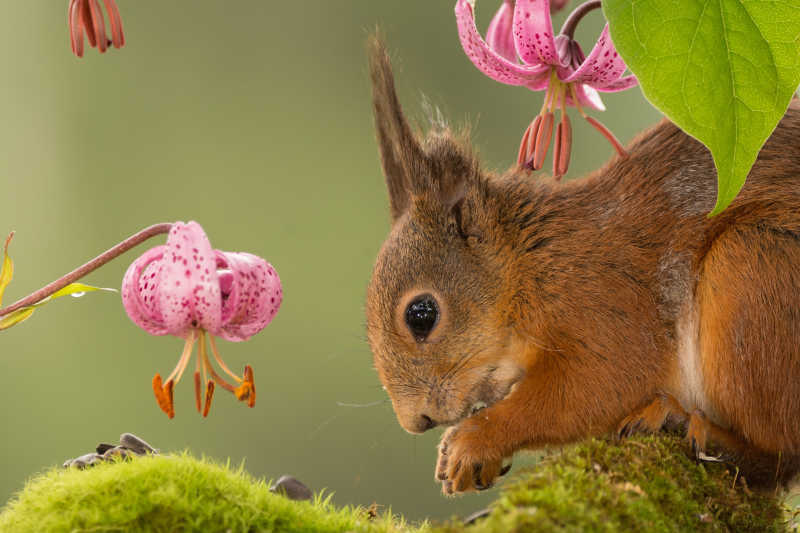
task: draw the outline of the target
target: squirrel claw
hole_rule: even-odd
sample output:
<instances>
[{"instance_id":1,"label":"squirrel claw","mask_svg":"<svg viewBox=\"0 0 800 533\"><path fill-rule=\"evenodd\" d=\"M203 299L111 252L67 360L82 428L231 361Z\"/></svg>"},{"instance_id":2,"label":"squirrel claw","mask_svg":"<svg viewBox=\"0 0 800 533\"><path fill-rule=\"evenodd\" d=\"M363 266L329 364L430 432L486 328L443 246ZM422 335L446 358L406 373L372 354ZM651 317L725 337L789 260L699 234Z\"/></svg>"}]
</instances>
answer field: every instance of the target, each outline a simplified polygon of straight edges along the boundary
<instances>
[{"instance_id":1,"label":"squirrel claw","mask_svg":"<svg viewBox=\"0 0 800 533\"><path fill-rule=\"evenodd\" d=\"M493 487L494 483L491 479L487 484L482 479L483 463L478 463L473 466L473 483L477 491L481 491L486 490Z\"/></svg>"}]
</instances>

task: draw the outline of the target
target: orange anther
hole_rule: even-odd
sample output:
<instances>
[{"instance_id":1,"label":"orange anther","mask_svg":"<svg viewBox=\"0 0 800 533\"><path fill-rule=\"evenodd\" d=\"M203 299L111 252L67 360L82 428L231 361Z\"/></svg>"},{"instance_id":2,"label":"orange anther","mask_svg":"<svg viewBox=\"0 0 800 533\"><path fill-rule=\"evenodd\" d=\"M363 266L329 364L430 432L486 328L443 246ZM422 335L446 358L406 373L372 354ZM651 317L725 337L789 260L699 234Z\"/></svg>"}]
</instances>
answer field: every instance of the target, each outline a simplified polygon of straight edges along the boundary
<instances>
[{"instance_id":1,"label":"orange anther","mask_svg":"<svg viewBox=\"0 0 800 533\"><path fill-rule=\"evenodd\" d=\"M168 402L168 409L166 412L169 418L173 418L175 414L174 409L174 382L171 378L164 386L163 390Z\"/></svg>"},{"instance_id":2,"label":"orange anther","mask_svg":"<svg viewBox=\"0 0 800 533\"><path fill-rule=\"evenodd\" d=\"M254 383L254 374L251 366L246 364L244 372L244 380L248 382L251 388L251 392L248 401L248 406L252 408L255 406L256 395L256 391Z\"/></svg>"},{"instance_id":3,"label":"orange anther","mask_svg":"<svg viewBox=\"0 0 800 533\"><path fill-rule=\"evenodd\" d=\"M528 157L527 153L528 149L528 140L530 136L532 127L532 123L530 123L525 131L520 144L518 155L518 161L517 159L518 166L522 167L525 163Z\"/></svg>"},{"instance_id":4,"label":"orange anther","mask_svg":"<svg viewBox=\"0 0 800 533\"><path fill-rule=\"evenodd\" d=\"M158 404L162 411L166 413L169 418L174 418L174 410L172 402L172 381L168 382L166 386L162 386L162 379L160 374L156 374L152 381L153 390Z\"/></svg>"},{"instance_id":5,"label":"orange anther","mask_svg":"<svg viewBox=\"0 0 800 533\"><path fill-rule=\"evenodd\" d=\"M562 175L559 171L559 160L561 159L562 145L562 136L563 124L559 123L557 126L555 137L553 159L553 177L557 180L561 179Z\"/></svg>"},{"instance_id":6,"label":"orange anther","mask_svg":"<svg viewBox=\"0 0 800 533\"><path fill-rule=\"evenodd\" d=\"M209 380L206 387L205 402L204 407L202 413L203 417L207 417L209 412L213 395L215 388L214 381Z\"/></svg>"},{"instance_id":7,"label":"orange anther","mask_svg":"<svg viewBox=\"0 0 800 533\"><path fill-rule=\"evenodd\" d=\"M545 114L535 140L535 147L533 161L533 169L537 170L541 169L552 139L554 116L552 112L549 112Z\"/></svg>"},{"instance_id":8,"label":"orange anther","mask_svg":"<svg viewBox=\"0 0 800 533\"><path fill-rule=\"evenodd\" d=\"M247 402L249 407L254 407L256 393L255 388L253 371L249 364L245 366L243 379L242 383L236 389L234 392L238 400L243 401L247 400Z\"/></svg>"},{"instance_id":9,"label":"orange anther","mask_svg":"<svg viewBox=\"0 0 800 533\"><path fill-rule=\"evenodd\" d=\"M568 115L562 113L562 118L556 130L553 160L553 175L556 180L560 180L562 176L566 173L569 163L571 148L571 127Z\"/></svg>"},{"instance_id":10,"label":"orange anther","mask_svg":"<svg viewBox=\"0 0 800 533\"><path fill-rule=\"evenodd\" d=\"M568 115L563 114L561 122L559 125L560 133L561 148L559 156L557 160L554 160L554 165L557 164L557 174L560 176L566 173L568 169L570 160L571 152L572 133L571 128L571 123Z\"/></svg>"},{"instance_id":11,"label":"orange anther","mask_svg":"<svg viewBox=\"0 0 800 533\"><path fill-rule=\"evenodd\" d=\"M541 129L543 118L541 114L538 114L532 122L530 128L530 132L526 149L525 160L525 166L533 170L533 161L535 150L536 140Z\"/></svg>"},{"instance_id":12,"label":"orange anther","mask_svg":"<svg viewBox=\"0 0 800 533\"><path fill-rule=\"evenodd\" d=\"M200 414L201 410L201 379L199 371L195 371L194 374L195 396L197 410Z\"/></svg>"}]
</instances>

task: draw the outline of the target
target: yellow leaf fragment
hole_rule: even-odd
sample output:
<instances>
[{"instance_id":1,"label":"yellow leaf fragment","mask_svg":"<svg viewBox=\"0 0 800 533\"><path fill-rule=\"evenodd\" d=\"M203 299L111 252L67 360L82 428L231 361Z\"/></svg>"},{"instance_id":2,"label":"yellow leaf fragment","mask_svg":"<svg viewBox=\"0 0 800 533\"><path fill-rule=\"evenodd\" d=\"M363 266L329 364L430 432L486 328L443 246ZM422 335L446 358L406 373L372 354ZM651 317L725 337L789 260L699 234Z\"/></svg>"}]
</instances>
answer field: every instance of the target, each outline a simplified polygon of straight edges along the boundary
<instances>
[{"instance_id":1,"label":"yellow leaf fragment","mask_svg":"<svg viewBox=\"0 0 800 533\"><path fill-rule=\"evenodd\" d=\"M0 331L7 329L26 320L34 313L35 309L34 307L24 307L13 312L1 318L0 319Z\"/></svg>"},{"instance_id":2,"label":"yellow leaf fragment","mask_svg":"<svg viewBox=\"0 0 800 533\"><path fill-rule=\"evenodd\" d=\"M0 267L0 305L2 305L2 299L5 288L11 281L13 277L13 263L8 253L8 247L14 235L13 230L8 236L5 242L3 256L3 261Z\"/></svg>"}]
</instances>

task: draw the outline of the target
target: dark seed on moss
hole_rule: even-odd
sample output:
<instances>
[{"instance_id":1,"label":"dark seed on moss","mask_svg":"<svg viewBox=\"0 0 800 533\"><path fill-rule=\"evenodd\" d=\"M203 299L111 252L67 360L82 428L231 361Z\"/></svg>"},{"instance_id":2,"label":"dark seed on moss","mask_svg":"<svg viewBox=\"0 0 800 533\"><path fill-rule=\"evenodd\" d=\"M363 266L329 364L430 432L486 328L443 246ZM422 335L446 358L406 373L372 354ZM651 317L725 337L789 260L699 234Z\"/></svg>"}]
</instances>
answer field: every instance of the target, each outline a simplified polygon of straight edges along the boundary
<instances>
[{"instance_id":1,"label":"dark seed on moss","mask_svg":"<svg viewBox=\"0 0 800 533\"><path fill-rule=\"evenodd\" d=\"M103 455L104 453L110 449L115 447L115 445L106 443L101 443L97 445L96 450L97 453Z\"/></svg>"},{"instance_id":2,"label":"dark seed on moss","mask_svg":"<svg viewBox=\"0 0 800 533\"><path fill-rule=\"evenodd\" d=\"M74 459L68 460L64 463L63 462L63 467L67 468L72 467L76 467L80 469L84 469L88 466L92 466L98 462L103 460L101 455L94 453L90 453L81 456Z\"/></svg>"},{"instance_id":3,"label":"dark seed on moss","mask_svg":"<svg viewBox=\"0 0 800 533\"><path fill-rule=\"evenodd\" d=\"M467 516L463 521L464 525L470 525L476 523L477 521L486 517L490 514L490 509L486 508L477 511Z\"/></svg>"},{"instance_id":4,"label":"dark seed on moss","mask_svg":"<svg viewBox=\"0 0 800 533\"><path fill-rule=\"evenodd\" d=\"M311 500L313 496L312 491L304 484L292 476L285 475L280 477L276 483L270 487L270 491L274 493L280 493L292 500Z\"/></svg>"},{"instance_id":5,"label":"dark seed on moss","mask_svg":"<svg viewBox=\"0 0 800 533\"><path fill-rule=\"evenodd\" d=\"M143 455L149 453L158 453L156 449L155 449L146 442L138 437L130 433L123 433L120 437L120 445L140 455Z\"/></svg>"}]
</instances>

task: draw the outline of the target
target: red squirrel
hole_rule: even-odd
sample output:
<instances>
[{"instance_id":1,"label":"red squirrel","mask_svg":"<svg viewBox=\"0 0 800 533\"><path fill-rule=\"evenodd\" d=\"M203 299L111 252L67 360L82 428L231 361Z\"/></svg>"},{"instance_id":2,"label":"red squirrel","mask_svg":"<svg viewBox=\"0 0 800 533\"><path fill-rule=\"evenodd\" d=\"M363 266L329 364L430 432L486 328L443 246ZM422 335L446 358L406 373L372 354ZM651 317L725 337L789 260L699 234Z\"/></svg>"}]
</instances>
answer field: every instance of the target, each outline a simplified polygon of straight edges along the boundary
<instances>
[{"instance_id":1,"label":"red squirrel","mask_svg":"<svg viewBox=\"0 0 800 533\"><path fill-rule=\"evenodd\" d=\"M568 443L591 436L655 432L669 426L683 428L695 454L701 459L712 445L741 470L751 485L785 482L800 471L800 104L795 100L762 151L738 198L721 214L708 219L716 197L716 172L707 148L666 120L638 136L621 156L582 179L563 182L515 168L501 174L484 171L465 139L440 126L423 136L412 131L397 99L390 61L379 37L369 44L376 134L390 200L391 230L377 258L367 296L367 330L377 372L390 397L400 425L411 434L449 425L441 440L435 474L447 494L487 488L504 472L503 462L519 450Z\"/></svg>"}]
</instances>

